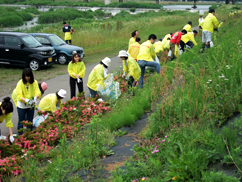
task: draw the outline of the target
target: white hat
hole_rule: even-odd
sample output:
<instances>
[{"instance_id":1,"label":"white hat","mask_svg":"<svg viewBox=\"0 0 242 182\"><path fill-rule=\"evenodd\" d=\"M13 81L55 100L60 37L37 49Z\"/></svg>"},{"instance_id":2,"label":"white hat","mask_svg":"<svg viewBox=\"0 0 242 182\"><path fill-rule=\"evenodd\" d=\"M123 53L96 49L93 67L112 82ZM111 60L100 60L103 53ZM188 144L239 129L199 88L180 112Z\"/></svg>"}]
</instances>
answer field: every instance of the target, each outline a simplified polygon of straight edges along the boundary
<instances>
[{"instance_id":1,"label":"white hat","mask_svg":"<svg viewBox=\"0 0 242 182\"><path fill-rule=\"evenodd\" d=\"M118 57L128 57L129 55L125 50L121 50L120 52L119 50L119 54Z\"/></svg>"},{"instance_id":2,"label":"white hat","mask_svg":"<svg viewBox=\"0 0 242 182\"><path fill-rule=\"evenodd\" d=\"M61 97L64 98L66 97L66 93L67 93L64 89L60 89L57 94Z\"/></svg>"},{"instance_id":3,"label":"white hat","mask_svg":"<svg viewBox=\"0 0 242 182\"><path fill-rule=\"evenodd\" d=\"M103 59L102 62L108 67L109 67L111 63L111 59L107 57Z\"/></svg>"}]
</instances>

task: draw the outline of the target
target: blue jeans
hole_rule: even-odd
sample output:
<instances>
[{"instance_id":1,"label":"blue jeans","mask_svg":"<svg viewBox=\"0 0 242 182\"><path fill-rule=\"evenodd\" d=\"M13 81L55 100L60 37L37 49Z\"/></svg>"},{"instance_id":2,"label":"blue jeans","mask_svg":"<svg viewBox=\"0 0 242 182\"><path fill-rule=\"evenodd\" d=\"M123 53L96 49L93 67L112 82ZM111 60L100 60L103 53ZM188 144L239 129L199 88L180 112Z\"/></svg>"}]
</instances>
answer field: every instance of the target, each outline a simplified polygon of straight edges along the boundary
<instances>
[{"instance_id":1,"label":"blue jeans","mask_svg":"<svg viewBox=\"0 0 242 182\"><path fill-rule=\"evenodd\" d=\"M96 97L97 95L97 91L93 90L92 89L88 87L88 88L90 92L90 97Z\"/></svg>"},{"instance_id":2,"label":"blue jeans","mask_svg":"<svg viewBox=\"0 0 242 182\"><path fill-rule=\"evenodd\" d=\"M145 72L145 68L146 66L155 67L155 68L158 74L159 72L160 74L160 70L161 68L159 63L152 61L138 60L137 62L139 65L141 69L141 75L139 79L139 88L143 88L143 80Z\"/></svg>"},{"instance_id":3,"label":"blue jeans","mask_svg":"<svg viewBox=\"0 0 242 182\"><path fill-rule=\"evenodd\" d=\"M31 110L30 108L28 109L22 109L18 107L17 106L18 118L18 125L17 129L19 130L19 129L23 128L23 124L19 122L25 121L26 119L28 120L26 121L33 122L34 112L34 106ZM33 128L33 125L29 126L29 127L31 130L32 132ZM21 135L24 133L22 132L18 132L19 135Z\"/></svg>"}]
</instances>

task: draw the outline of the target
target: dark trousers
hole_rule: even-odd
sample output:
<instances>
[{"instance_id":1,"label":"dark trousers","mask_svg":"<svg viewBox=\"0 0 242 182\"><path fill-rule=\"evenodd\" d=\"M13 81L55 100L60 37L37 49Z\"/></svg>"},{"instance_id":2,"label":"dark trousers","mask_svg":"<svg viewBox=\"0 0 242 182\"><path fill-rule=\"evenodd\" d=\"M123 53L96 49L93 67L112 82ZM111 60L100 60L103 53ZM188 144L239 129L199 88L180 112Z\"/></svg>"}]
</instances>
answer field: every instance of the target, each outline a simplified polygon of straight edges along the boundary
<instances>
[{"instance_id":1,"label":"dark trousers","mask_svg":"<svg viewBox=\"0 0 242 182\"><path fill-rule=\"evenodd\" d=\"M19 130L19 129L23 128L23 124L19 122L25 121L27 119L28 122L33 122L34 112L34 106L31 110L31 108L27 109L22 109L18 107L17 106L18 118L18 125L17 129ZM29 127L31 130L32 132L33 128L33 125L29 126ZM21 135L24 133L22 132L18 132L19 135Z\"/></svg>"},{"instance_id":2,"label":"dark trousers","mask_svg":"<svg viewBox=\"0 0 242 182\"><path fill-rule=\"evenodd\" d=\"M131 87L135 86L134 83L135 80L134 79L131 75L128 81L127 80L128 84L128 88Z\"/></svg>"},{"instance_id":3,"label":"dark trousers","mask_svg":"<svg viewBox=\"0 0 242 182\"><path fill-rule=\"evenodd\" d=\"M71 98L75 97L76 95L76 83L79 91L79 92L83 92L83 80L84 79L80 78L81 82L79 83L78 84L77 79L75 79L71 77L70 78L70 84Z\"/></svg>"},{"instance_id":4,"label":"dark trousers","mask_svg":"<svg viewBox=\"0 0 242 182\"><path fill-rule=\"evenodd\" d=\"M71 46L72 42L71 40L67 40L64 41L68 44L68 41L70 42L69 43Z\"/></svg>"},{"instance_id":5,"label":"dark trousers","mask_svg":"<svg viewBox=\"0 0 242 182\"><path fill-rule=\"evenodd\" d=\"M171 42L170 41L170 46L171 54L171 58L174 58L175 56L175 44Z\"/></svg>"},{"instance_id":6,"label":"dark trousers","mask_svg":"<svg viewBox=\"0 0 242 182\"><path fill-rule=\"evenodd\" d=\"M186 44L181 40L180 41L180 46L183 52L186 51L184 49L186 45L190 46L192 49L194 45L192 41L189 40Z\"/></svg>"},{"instance_id":7,"label":"dark trousers","mask_svg":"<svg viewBox=\"0 0 242 182\"><path fill-rule=\"evenodd\" d=\"M92 89L88 87L88 88L90 92L90 97L94 97L93 98L97 96L97 91L93 90Z\"/></svg>"}]
</instances>

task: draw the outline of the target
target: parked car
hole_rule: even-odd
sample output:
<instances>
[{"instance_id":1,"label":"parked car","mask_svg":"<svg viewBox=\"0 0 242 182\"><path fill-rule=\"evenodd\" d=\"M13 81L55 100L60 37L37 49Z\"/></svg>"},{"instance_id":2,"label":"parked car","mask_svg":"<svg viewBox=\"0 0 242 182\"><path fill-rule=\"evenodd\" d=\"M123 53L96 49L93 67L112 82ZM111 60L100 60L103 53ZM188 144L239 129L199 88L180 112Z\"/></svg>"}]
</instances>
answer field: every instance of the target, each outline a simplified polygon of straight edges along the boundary
<instances>
[{"instance_id":1,"label":"parked car","mask_svg":"<svg viewBox=\"0 0 242 182\"><path fill-rule=\"evenodd\" d=\"M0 32L0 64L18 66L25 67L29 67L33 70L38 70L42 68L50 66L54 64L54 60L51 58L56 56L55 51L52 47L45 47L30 35L26 33L14 32Z\"/></svg>"},{"instance_id":2,"label":"parked car","mask_svg":"<svg viewBox=\"0 0 242 182\"><path fill-rule=\"evenodd\" d=\"M72 60L73 51L75 51L79 54L81 58L84 58L85 54L83 50L83 48L76 46L66 44L60 37L54 34L42 33L29 33L34 37L42 44L46 46L50 46L54 48L57 55L57 59L56 61L60 64L66 64L70 61Z\"/></svg>"}]
</instances>

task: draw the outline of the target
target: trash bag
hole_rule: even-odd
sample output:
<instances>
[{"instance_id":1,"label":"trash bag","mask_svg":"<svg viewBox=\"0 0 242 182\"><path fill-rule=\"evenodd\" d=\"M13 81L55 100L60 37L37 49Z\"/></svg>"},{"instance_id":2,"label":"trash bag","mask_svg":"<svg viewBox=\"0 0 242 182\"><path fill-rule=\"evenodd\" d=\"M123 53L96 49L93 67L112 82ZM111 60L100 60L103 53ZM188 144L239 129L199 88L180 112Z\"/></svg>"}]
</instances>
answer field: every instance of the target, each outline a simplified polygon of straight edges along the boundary
<instances>
[{"instance_id":1,"label":"trash bag","mask_svg":"<svg viewBox=\"0 0 242 182\"><path fill-rule=\"evenodd\" d=\"M48 116L48 114L44 115L46 116L42 115L37 115L33 120L33 126L38 127L40 124L41 123L44 121L45 121L45 120Z\"/></svg>"},{"instance_id":2,"label":"trash bag","mask_svg":"<svg viewBox=\"0 0 242 182\"><path fill-rule=\"evenodd\" d=\"M210 43L210 47L214 47L214 44L212 40Z\"/></svg>"},{"instance_id":3,"label":"trash bag","mask_svg":"<svg viewBox=\"0 0 242 182\"><path fill-rule=\"evenodd\" d=\"M179 46L175 45L175 54L174 52L175 57L178 57L179 53L178 47ZM171 57L171 50L169 50L168 55L168 57Z\"/></svg>"},{"instance_id":4,"label":"trash bag","mask_svg":"<svg viewBox=\"0 0 242 182\"><path fill-rule=\"evenodd\" d=\"M97 85L97 91L98 93L104 101L111 100L111 101L117 99L121 94L121 92L119 86L119 82L116 82L115 83L114 78L113 74L110 74L108 78L105 80L104 81L106 89L105 87L105 89L99 85Z\"/></svg>"},{"instance_id":5,"label":"trash bag","mask_svg":"<svg viewBox=\"0 0 242 182\"><path fill-rule=\"evenodd\" d=\"M145 69L146 71L150 70L148 71L153 72L155 71L155 67L146 66ZM158 57L156 55L155 59L153 59L155 62L160 63Z\"/></svg>"}]
</instances>

